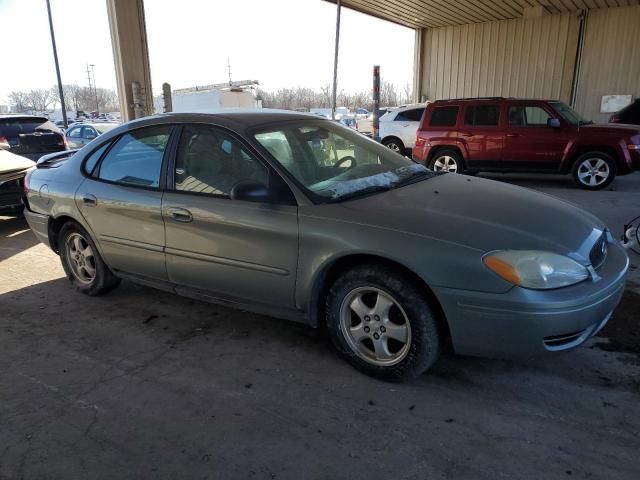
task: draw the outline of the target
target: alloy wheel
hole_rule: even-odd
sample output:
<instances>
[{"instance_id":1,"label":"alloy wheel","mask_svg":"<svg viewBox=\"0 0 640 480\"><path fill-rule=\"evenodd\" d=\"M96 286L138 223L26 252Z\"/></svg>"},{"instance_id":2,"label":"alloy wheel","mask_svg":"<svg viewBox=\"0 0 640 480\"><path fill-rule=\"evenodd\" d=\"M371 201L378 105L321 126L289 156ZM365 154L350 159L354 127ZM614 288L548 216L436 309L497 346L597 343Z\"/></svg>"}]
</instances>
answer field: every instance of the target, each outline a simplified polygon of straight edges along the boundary
<instances>
[{"instance_id":1,"label":"alloy wheel","mask_svg":"<svg viewBox=\"0 0 640 480\"><path fill-rule=\"evenodd\" d=\"M585 185L592 187L598 186L606 182L611 173L609 165L605 160L598 158L590 158L583 161L578 168L577 174L579 181Z\"/></svg>"},{"instance_id":2,"label":"alloy wheel","mask_svg":"<svg viewBox=\"0 0 640 480\"><path fill-rule=\"evenodd\" d=\"M435 171L443 171L453 173L457 173L458 169L458 164L456 160L452 157L448 155L445 155L438 157L434 160L432 168Z\"/></svg>"},{"instance_id":3,"label":"alloy wheel","mask_svg":"<svg viewBox=\"0 0 640 480\"><path fill-rule=\"evenodd\" d=\"M67 264L75 278L81 283L86 285L92 283L96 276L96 269L95 256L92 248L87 239L78 233L73 233L67 237L65 245L65 251Z\"/></svg>"},{"instance_id":4,"label":"alloy wheel","mask_svg":"<svg viewBox=\"0 0 640 480\"><path fill-rule=\"evenodd\" d=\"M340 328L351 349L361 358L371 364L379 366L387 366L394 365L402 361L409 351L411 343L411 326L406 314L398 302L389 294L375 287L361 287L353 290L345 296L340 309Z\"/></svg>"}]
</instances>

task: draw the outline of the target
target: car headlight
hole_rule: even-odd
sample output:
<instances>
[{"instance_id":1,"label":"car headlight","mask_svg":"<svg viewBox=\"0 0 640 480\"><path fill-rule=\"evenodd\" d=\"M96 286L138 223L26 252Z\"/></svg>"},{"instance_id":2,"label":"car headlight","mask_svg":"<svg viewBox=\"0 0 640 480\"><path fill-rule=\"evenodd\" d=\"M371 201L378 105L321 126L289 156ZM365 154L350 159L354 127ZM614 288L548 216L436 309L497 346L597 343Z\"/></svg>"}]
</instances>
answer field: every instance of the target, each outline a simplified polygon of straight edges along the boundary
<instances>
[{"instance_id":1,"label":"car headlight","mask_svg":"<svg viewBox=\"0 0 640 480\"><path fill-rule=\"evenodd\" d=\"M583 281L589 278L589 272L583 265L565 256L549 252L532 250L505 250L491 253L483 257L484 264L497 275L514 284L528 289L552 289L572 285Z\"/></svg>"}]
</instances>

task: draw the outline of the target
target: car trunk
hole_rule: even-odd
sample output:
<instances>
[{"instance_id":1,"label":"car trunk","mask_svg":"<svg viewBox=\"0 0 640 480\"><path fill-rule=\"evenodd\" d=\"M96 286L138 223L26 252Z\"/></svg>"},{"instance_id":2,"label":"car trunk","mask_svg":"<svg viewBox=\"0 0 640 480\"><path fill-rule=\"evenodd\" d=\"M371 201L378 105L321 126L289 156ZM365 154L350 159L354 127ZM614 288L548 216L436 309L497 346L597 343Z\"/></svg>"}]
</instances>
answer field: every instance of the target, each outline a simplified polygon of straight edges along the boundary
<instances>
[{"instance_id":1,"label":"car trunk","mask_svg":"<svg viewBox=\"0 0 640 480\"><path fill-rule=\"evenodd\" d=\"M15 154L24 156L35 160L42 155L48 153L61 151L66 149L63 135L56 126L43 117L11 117L0 119L0 137L4 137L10 147L10 151Z\"/></svg>"}]
</instances>

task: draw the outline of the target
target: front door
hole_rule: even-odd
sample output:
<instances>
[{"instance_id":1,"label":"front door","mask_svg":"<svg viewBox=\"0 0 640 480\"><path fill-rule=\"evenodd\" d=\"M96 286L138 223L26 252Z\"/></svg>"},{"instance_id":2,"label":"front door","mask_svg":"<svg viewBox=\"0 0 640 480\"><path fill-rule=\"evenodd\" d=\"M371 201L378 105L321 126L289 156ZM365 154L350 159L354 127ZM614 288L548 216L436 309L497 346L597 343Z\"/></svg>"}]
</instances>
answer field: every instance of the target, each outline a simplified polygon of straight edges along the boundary
<instances>
[{"instance_id":1,"label":"front door","mask_svg":"<svg viewBox=\"0 0 640 480\"><path fill-rule=\"evenodd\" d=\"M467 105L464 112L464 120L463 125L459 132L459 142L467 152L466 167L470 169L494 169L500 167L504 142L504 132L499 128L500 110L498 103Z\"/></svg>"},{"instance_id":2,"label":"front door","mask_svg":"<svg viewBox=\"0 0 640 480\"><path fill-rule=\"evenodd\" d=\"M397 130L397 134L402 141L406 148L411 149L415 146L416 133L419 126L420 121L425 109L424 107L421 107L399 112L394 119L394 125Z\"/></svg>"},{"instance_id":3,"label":"front door","mask_svg":"<svg viewBox=\"0 0 640 480\"><path fill-rule=\"evenodd\" d=\"M549 118L558 118L540 105L516 102L508 104L507 118L508 124L506 131L505 144L503 155L503 167L516 170L543 171L553 171L558 170L567 144L568 138L561 127L555 128L547 126Z\"/></svg>"},{"instance_id":4,"label":"front door","mask_svg":"<svg viewBox=\"0 0 640 480\"><path fill-rule=\"evenodd\" d=\"M217 127L198 125L187 125L182 129L173 167L173 190L165 193L163 200L163 215L166 227L166 260L169 279L177 285L206 292L216 297L230 301L251 302L259 305L293 307L298 253L298 226L297 207L293 201L278 201L263 203L231 199L230 193L233 186L242 181L262 182L271 188L280 179L229 131Z\"/></svg>"},{"instance_id":5,"label":"front door","mask_svg":"<svg viewBox=\"0 0 640 480\"><path fill-rule=\"evenodd\" d=\"M81 185L76 194L76 203L101 247L106 262L114 270L158 280L167 280L163 249L165 236L165 229L161 211L163 158L173 126L154 126L131 131L118 138L110 149L100 148L94 153L103 155L94 168L92 156L88 159L86 165L92 165L90 175Z\"/></svg>"}]
</instances>

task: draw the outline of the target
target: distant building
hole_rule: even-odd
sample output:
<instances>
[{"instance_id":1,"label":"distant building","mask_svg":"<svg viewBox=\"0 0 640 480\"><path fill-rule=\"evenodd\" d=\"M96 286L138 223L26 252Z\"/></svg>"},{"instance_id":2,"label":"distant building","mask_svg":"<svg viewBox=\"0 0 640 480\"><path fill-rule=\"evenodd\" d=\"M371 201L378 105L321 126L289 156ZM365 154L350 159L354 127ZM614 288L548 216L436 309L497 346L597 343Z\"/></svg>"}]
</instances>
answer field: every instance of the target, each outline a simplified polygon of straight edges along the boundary
<instances>
[{"instance_id":1,"label":"distant building","mask_svg":"<svg viewBox=\"0 0 640 480\"><path fill-rule=\"evenodd\" d=\"M8 105L4 105L0 104L0 114L4 114L12 112L11 111L11 107Z\"/></svg>"}]
</instances>

